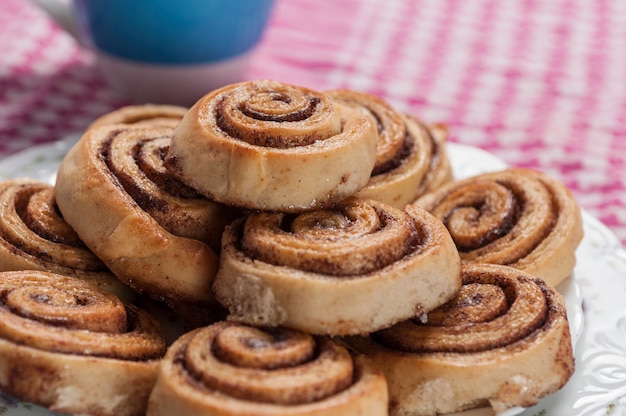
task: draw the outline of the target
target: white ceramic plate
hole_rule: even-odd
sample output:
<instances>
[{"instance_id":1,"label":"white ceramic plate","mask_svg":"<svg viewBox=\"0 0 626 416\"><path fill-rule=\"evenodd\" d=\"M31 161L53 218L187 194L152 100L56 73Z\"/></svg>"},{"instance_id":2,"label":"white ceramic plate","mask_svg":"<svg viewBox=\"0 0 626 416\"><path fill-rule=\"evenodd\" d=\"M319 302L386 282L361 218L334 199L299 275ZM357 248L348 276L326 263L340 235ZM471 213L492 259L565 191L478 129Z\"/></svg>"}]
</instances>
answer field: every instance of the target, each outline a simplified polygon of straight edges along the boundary
<instances>
[{"instance_id":1,"label":"white ceramic plate","mask_svg":"<svg viewBox=\"0 0 626 416\"><path fill-rule=\"evenodd\" d=\"M626 309L623 305L626 294L626 254L619 241L603 224L584 213L585 236L577 252L578 263L572 277L557 288L565 297L576 354L576 372L565 387L553 395L544 399L535 407L528 409L512 409L505 415L542 416L584 416L617 415L626 416ZM62 157L77 140L77 136L71 136L52 144L37 146L6 158L0 161L0 180L18 177L28 177L53 183ZM503 169L507 166L496 157L479 149L450 143L449 150L455 175L460 178L484 172ZM37 406L0 394L0 416L48 416L56 414ZM483 410L464 413L468 415L484 414Z\"/></svg>"}]
</instances>

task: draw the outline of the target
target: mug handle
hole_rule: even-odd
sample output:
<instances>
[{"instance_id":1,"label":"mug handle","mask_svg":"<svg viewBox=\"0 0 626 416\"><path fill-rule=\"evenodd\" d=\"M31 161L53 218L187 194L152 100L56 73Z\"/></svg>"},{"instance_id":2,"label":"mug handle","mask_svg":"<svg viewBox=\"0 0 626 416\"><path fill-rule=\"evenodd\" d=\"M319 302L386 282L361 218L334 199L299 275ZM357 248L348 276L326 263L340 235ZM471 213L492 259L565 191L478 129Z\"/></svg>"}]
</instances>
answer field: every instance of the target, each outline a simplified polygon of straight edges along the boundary
<instances>
[{"instance_id":1,"label":"mug handle","mask_svg":"<svg viewBox=\"0 0 626 416\"><path fill-rule=\"evenodd\" d=\"M53 0L31 0L31 3L37 6L48 14L61 28L78 41L79 42L77 25L75 21L71 4L71 1Z\"/></svg>"}]
</instances>

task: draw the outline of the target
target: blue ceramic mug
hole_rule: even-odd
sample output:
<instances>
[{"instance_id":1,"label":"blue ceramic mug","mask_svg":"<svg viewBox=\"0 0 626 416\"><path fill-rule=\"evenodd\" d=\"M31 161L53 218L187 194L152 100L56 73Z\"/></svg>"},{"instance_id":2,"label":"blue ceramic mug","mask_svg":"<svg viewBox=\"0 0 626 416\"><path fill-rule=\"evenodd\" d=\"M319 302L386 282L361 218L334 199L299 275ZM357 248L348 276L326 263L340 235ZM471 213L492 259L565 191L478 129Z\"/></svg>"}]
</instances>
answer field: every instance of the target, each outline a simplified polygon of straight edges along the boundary
<instances>
[{"instance_id":1,"label":"blue ceramic mug","mask_svg":"<svg viewBox=\"0 0 626 416\"><path fill-rule=\"evenodd\" d=\"M94 51L100 68L111 84L122 93L140 102L164 103L189 105L206 93L216 88L242 80L251 53L262 37L275 0L75 0L70 5L70 19L64 22L58 19L61 24L75 34L81 43Z\"/></svg>"}]
</instances>

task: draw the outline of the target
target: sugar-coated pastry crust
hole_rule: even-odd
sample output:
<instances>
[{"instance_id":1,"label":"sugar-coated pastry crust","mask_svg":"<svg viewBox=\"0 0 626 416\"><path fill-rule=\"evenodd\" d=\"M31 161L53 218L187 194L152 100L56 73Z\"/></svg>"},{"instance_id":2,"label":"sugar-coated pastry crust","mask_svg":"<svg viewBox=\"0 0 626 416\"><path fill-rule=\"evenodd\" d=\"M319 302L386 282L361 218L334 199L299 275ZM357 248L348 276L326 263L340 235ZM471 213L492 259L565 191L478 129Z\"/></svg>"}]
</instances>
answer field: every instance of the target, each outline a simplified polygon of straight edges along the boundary
<instances>
[{"instance_id":1,"label":"sugar-coated pastry crust","mask_svg":"<svg viewBox=\"0 0 626 416\"><path fill-rule=\"evenodd\" d=\"M375 199L401 209L421 195L443 184L452 180L452 172L446 149L447 129L444 125L427 126L414 117L403 114L395 110L390 104L378 97L371 94L344 89L325 92L334 101L360 109L372 117L377 126L378 135L376 161L370 180L356 195L366 199Z\"/></svg>"},{"instance_id":2,"label":"sugar-coated pastry crust","mask_svg":"<svg viewBox=\"0 0 626 416\"><path fill-rule=\"evenodd\" d=\"M575 264L575 251L582 239L583 233L581 210L574 197L564 184L544 173L530 169L512 168L503 171L487 173L447 184L418 199L413 203L432 213L443 222L449 230L464 262L478 262L508 265L528 272L547 281L551 286L556 286L571 274Z\"/></svg>"},{"instance_id":3,"label":"sugar-coated pastry crust","mask_svg":"<svg viewBox=\"0 0 626 416\"><path fill-rule=\"evenodd\" d=\"M94 254L84 244L59 213L54 196L54 189L52 185L28 178L19 178L0 182L0 257L0 271L38 270L49 271L88 280L102 288L110 291L126 300L132 300L134 292L118 280Z\"/></svg>"},{"instance_id":4,"label":"sugar-coated pastry crust","mask_svg":"<svg viewBox=\"0 0 626 416\"><path fill-rule=\"evenodd\" d=\"M59 169L55 189L57 203L67 222L73 227L84 242L113 272L118 278L137 291L168 304L178 310L186 305L214 303L210 285L217 271L219 242L223 228L231 216L229 208L206 199L172 177L162 165L163 158L171 139L171 129L122 125L113 125L89 129L65 157Z\"/></svg>"},{"instance_id":5,"label":"sugar-coated pastry crust","mask_svg":"<svg viewBox=\"0 0 626 416\"><path fill-rule=\"evenodd\" d=\"M58 412L107 416L140 416L145 414L148 397L156 379L158 366L166 347L161 328L153 318L141 310L121 302L115 295L81 279L40 271L0 272L0 287L3 294L3 301L0 307L0 390L21 399L41 405Z\"/></svg>"},{"instance_id":6,"label":"sugar-coated pastry crust","mask_svg":"<svg viewBox=\"0 0 626 416\"><path fill-rule=\"evenodd\" d=\"M187 113L175 131L167 162L170 169L179 179L216 201L251 209L279 211L298 211L323 207L341 200L357 191L367 183L375 162L376 134L374 125L365 114L349 107L333 103L325 95L313 90L272 81L251 81L226 86L204 96Z\"/></svg>"},{"instance_id":7,"label":"sugar-coated pastry crust","mask_svg":"<svg viewBox=\"0 0 626 416\"><path fill-rule=\"evenodd\" d=\"M167 416L174 415L197 416L355 416L359 415L386 416L388 403L386 383L381 373L369 360L326 338L281 328L266 329L225 322L219 322L210 326L198 329L184 335L171 346L161 364L156 384L149 400L147 416Z\"/></svg>"},{"instance_id":8,"label":"sugar-coated pastry crust","mask_svg":"<svg viewBox=\"0 0 626 416\"><path fill-rule=\"evenodd\" d=\"M426 312L444 303L456 294L460 286L460 260L450 236L441 223L425 211L415 212L413 216L378 201L350 198L332 209L308 212L299 215L263 213L253 214L232 224L224 233L220 268L213 287L216 297L230 312L230 319L251 324L269 326L284 326L318 334L344 335L370 332Z\"/></svg>"},{"instance_id":9,"label":"sugar-coated pastry crust","mask_svg":"<svg viewBox=\"0 0 626 416\"><path fill-rule=\"evenodd\" d=\"M185 107L172 105L158 104L139 104L137 105L128 105L107 113L99 117L90 124L89 128L105 125L118 124L127 124L157 127L176 127L188 109Z\"/></svg>"},{"instance_id":10,"label":"sugar-coated pastry crust","mask_svg":"<svg viewBox=\"0 0 626 416\"><path fill-rule=\"evenodd\" d=\"M463 267L463 286L457 298L429 314L425 321L410 320L366 337L351 337L346 342L372 359L383 371L389 384L390 414L397 416L431 416L450 413L490 405L497 414L513 407L530 407L542 398L562 388L574 372L574 360L567 316L562 297L557 291L542 280L519 270L502 265L468 264Z\"/></svg>"}]
</instances>

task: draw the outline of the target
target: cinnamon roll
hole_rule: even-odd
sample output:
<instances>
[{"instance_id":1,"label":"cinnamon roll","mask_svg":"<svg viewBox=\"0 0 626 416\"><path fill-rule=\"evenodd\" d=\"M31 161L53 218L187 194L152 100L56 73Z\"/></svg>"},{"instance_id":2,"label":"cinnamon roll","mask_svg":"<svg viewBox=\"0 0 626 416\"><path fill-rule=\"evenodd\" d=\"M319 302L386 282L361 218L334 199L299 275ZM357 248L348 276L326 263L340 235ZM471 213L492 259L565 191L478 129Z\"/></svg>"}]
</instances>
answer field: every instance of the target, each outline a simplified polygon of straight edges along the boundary
<instances>
[{"instance_id":1,"label":"cinnamon roll","mask_svg":"<svg viewBox=\"0 0 626 416\"><path fill-rule=\"evenodd\" d=\"M514 168L502 171L483 174L448 184L416 200L415 204L429 211L444 222L450 232L464 262L478 262L508 265L528 272L547 281L551 285L556 286L571 274L575 264L575 251L582 239L583 231L580 208L571 193L562 183L542 172L519 168Z\"/></svg>"},{"instance_id":2,"label":"cinnamon roll","mask_svg":"<svg viewBox=\"0 0 626 416\"><path fill-rule=\"evenodd\" d=\"M463 268L463 286L456 298L432 312L423 320L408 320L367 337L351 337L347 342L379 365L387 378L390 398L390 414L420 416L445 414L483 406L491 406L497 414L516 406L527 407L564 386L574 371L574 356L565 307L559 293L541 279L507 266L484 264L465 264Z\"/></svg>"},{"instance_id":3,"label":"cinnamon roll","mask_svg":"<svg viewBox=\"0 0 626 416\"><path fill-rule=\"evenodd\" d=\"M28 178L22 178L0 182L0 257L0 271L38 270L49 271L88 280L97 285L102 289L108 290L128 301L132 300L134 292L119 281L95 255L85 246L76 233L63 218L58 210L54 196L54 189L52 185Z\"/></svg>"},{"instance_id":4,"label":"cinnamon roll","mask_svg":"<svg viewBox=\"0 0 626 416\"><path fill-rule=\"evenodd\" d=\"M299 215L280 213L256 213L236 221L225 230L219 271L213 285L215 296L230 312L230 319L256 325L289 327L316 334L341 335L367 333L424 313L444 303L456 294L460 286L460 260L453 243L444 226L424 210L411 217L403 211L376 201L350 198L333 209L308 212Z\"/></svg>"},{"instance_id":5,"label":"cinnamon roll","mask_svg":"<svg viewBox=\"0 0 626 416\"><path fill-rule=\"evenodd\" d=\"M357 191L367 183L375 162L376 136L375 127L368 116L349 107L331 102L325 95L313 90L272 81L251 81L226 86L204 96L187 113L177 128L167 158L168 167L181 180L213 200L249 209L292 212L320 208L341 200Z\"/></svg>"},{"instance_id":6,"label":"cinnamon roll","mask_svg":"<svg viewBox=\"0 0 626 416\"><path fill-rule=\"evenodd\" d=\"M375 165L368 183L356 195L362 198L379 200L397 208L402 209L419 196L452 180L452 170L446 151L447 129L444 125L427 126L415 118L396 111L389 103L371 94L342 89L325 92L333 101L361 109L371 116L377 127L378 139Z\"/></svg>"},{"instance_id":7,"label":"cinnamon roll","mask_svg":"<svg viewBox=\"0 0 626 416\"><path fill-rule=\"evenodd\" d=\"M173 128L176 127L188 109L180 106L160 104L140 104L138 105L128 105L100 116L90 124L89 128L105 125L118 124L127 124L156 127L156 126Z\"/></svg>"},{"instance_id":8,"label":"cinnamon roll","mask_svg":"<svg viewBox=\"0 0 626 416\"><path fill-rule=\"evenodd\" d=\"M171 140L171 129L122 125L112 125L89 129L65 157L60 166L55 187L57 203L64 217L90 249L102 260L119 279L137 291L169 304L173 308L192 316L196 307L209 310L213 302L210 285L217 271L219 243L224 226L234 215L232 209L204 198L171 176L163 165L163 159Z\"/></svg>"},{"instance_id":9,"label":"cinnamon roll","mask_svg":"<svg viewBox=\"0 0 626 416\"><path fill-rule=\"evenodd\" d=\"M145 414L148 397L156 379L159 363L165 352L165 344L160 326L150 316L141 310L121 302L116 296L80 279L39 271L0 272L0 389L18 398L44 406L54 411L77 414L140 416Z\"/></svg>"},{"instance_id":10,"label":"cinnamon roll","mask_svg":"<svg viewBox=\"0 0 626 416\"><path fill-rule=\"evenodd\" d=\"M156 384L149 400L147 416L166 416L178 414L189 416L256 416L299 415L316 416L387 415L387 392L384 377L364 356L355 354L332 340L282 328L265 329L224 322L220 322L210 326L198 329L184 335L171 346L162 362Z\"/></svg>"}]
</instances>

